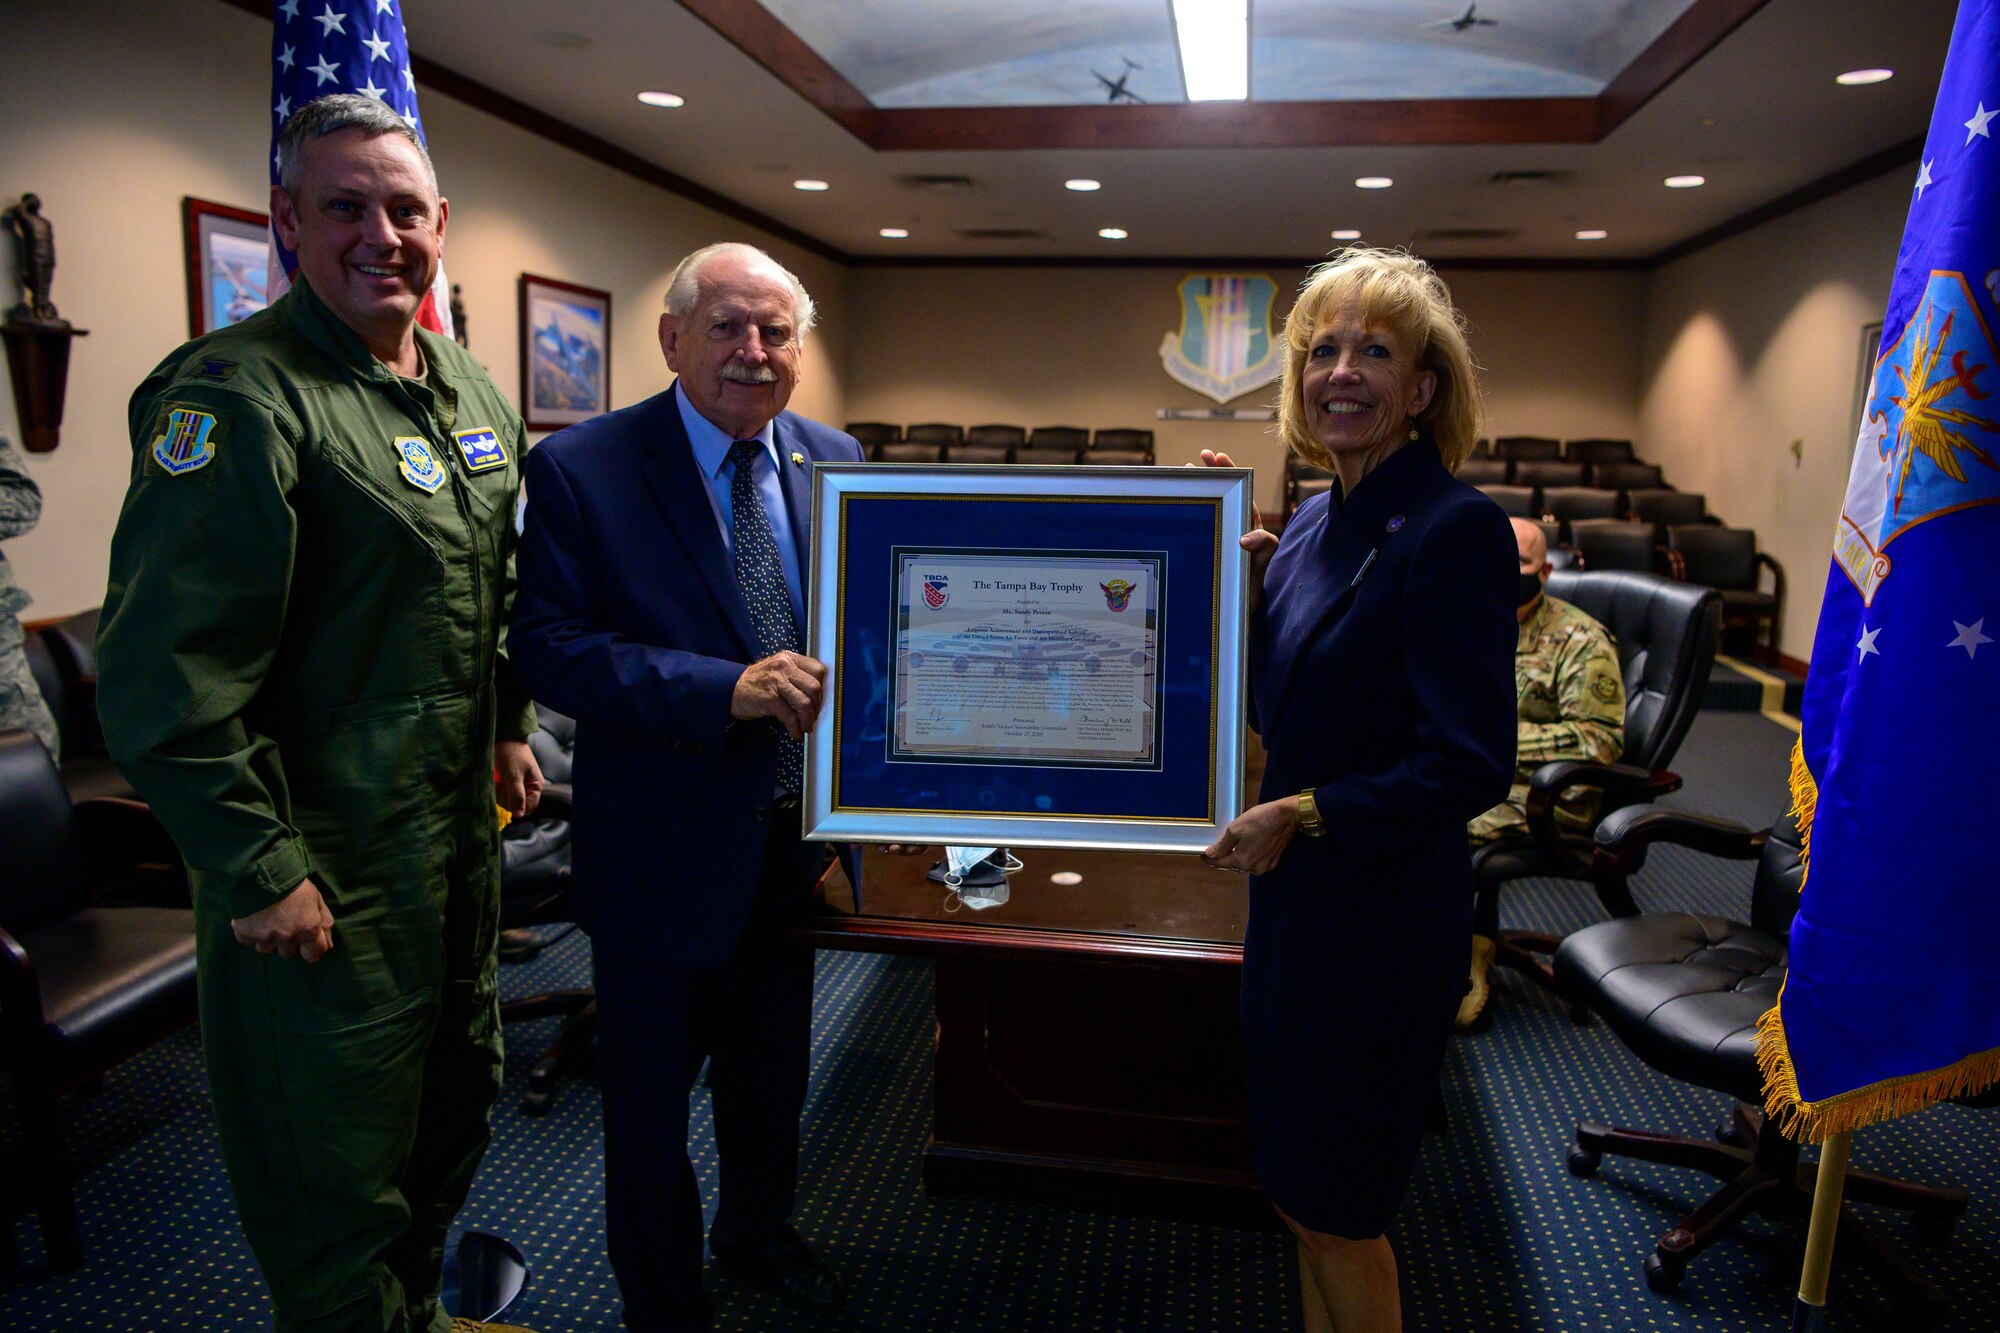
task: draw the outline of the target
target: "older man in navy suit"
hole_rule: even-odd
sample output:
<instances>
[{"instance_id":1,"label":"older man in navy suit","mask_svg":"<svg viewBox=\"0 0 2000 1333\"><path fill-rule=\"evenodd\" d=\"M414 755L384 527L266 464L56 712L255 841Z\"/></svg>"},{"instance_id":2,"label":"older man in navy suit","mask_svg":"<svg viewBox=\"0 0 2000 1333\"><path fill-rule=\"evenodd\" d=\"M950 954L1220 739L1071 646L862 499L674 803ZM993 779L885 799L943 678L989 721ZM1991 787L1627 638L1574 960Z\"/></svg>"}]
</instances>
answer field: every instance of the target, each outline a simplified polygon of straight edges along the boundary
<instances>
[{"instance_id":1,"label":"older man in navy suit","mask_svg":"<svg viewBox=\"0 0 2000 1333\"><path fill-rule=\"evenodd\" d=\"M535 697L576 718L572 900L594 944L605 1133L607 1232L628 1328L645 1333L709 1328L702 1282L700 1200L685 1149L689 1092L707 1058L722 1184L709 1244L724 1271L812 1308L838 1304L841 1284L790 1225L796 1182L798 1123L806 1092L813 971L811 950L786 940L783 925L825 863L822 848L800 841L801 740L821 707L826 668L803 652L803 575L812 464L861 458L853 438L785 411L815 311L798 278L753 246L723 243L691 254L674 272L658 337L677 384L649 400L572 427L539 444L527 457L528 509L508 651Z\"/></svg>"}]
</instances>

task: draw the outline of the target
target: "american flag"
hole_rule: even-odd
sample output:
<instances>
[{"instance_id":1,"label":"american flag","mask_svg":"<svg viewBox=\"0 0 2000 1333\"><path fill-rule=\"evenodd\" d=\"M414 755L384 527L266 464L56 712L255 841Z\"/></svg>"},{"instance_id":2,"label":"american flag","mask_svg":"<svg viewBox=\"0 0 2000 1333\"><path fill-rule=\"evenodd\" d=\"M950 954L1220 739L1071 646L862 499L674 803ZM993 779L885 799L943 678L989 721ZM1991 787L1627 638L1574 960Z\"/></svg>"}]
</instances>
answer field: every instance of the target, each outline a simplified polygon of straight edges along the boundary
<instances>
[{"instance_id":1,"label":"american flag","mask_svg":"<svg viewBox=\"0 0 2000 1333\"><path fill-rule=\"evenodd\" d=\"M357 93L384 101L424 139L399 0L282 0L273 10L273 111L270 180L279 185L277 144L281 130L292 113L314 99L335 93ZM430 290L419 309L417 319L426 328L450 337L449 289L441 263ZM285 247L272 230L269 297L274 301L289 289L289 277L297 268L296 256Z\"/></svg>"}]
</instances>

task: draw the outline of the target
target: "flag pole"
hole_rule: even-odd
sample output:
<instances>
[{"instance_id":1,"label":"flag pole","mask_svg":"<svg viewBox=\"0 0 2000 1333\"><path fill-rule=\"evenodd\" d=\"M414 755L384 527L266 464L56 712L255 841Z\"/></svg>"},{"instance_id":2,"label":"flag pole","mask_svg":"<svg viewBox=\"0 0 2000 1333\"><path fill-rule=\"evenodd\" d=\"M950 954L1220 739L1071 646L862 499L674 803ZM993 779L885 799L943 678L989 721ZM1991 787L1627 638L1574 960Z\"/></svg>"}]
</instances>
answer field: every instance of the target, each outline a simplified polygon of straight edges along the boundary
<instances>
[{"instance_id":1,"label":"flag pole","mask_svg":"<svg viewBox=\"0 0 2000 1333\"><path fill-rule=\"evenodd\" d=\"M1791 1323L1791 1333L1825 1333L1827 1325L1826 1295L1849 1153L1851 1130L1830 1135L1822 1146L1812 1201L1811 1218L1801 1276Z\"/></svg>"}]
</instances>

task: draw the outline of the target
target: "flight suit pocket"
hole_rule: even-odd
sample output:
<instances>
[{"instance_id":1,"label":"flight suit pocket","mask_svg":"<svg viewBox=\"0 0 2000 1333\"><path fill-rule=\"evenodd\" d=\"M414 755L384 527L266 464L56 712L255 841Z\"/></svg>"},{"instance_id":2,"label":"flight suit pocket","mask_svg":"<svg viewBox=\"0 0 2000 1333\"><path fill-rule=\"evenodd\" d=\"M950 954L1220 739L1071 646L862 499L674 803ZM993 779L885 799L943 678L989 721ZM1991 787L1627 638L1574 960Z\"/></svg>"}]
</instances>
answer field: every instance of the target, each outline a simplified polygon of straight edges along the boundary
<instances>
[{"instance_id":1,"label":"flight suit pocket","mask_svg":"<svg viewBox=\"0 0 2000 1333\"><path fill-rule=\"evenodd\" d=\"M334 1026L385 1013L435 992L441 969L440 839L430 808L429 750L421 701L406 697L293 715L281 745L296 825L305 838L318 884L334 919L335 952L314 966L299 1023Z\"/></svg>"}]
</instances>

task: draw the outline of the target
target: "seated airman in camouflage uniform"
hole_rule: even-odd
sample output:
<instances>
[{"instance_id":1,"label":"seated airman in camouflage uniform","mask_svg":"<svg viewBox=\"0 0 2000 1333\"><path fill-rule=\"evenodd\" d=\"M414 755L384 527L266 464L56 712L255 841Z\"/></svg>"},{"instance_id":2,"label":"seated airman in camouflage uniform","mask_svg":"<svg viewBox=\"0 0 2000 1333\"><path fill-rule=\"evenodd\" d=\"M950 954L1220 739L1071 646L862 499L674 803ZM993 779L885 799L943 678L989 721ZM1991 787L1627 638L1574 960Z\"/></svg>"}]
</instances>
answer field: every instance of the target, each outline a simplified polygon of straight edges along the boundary
<instances>
[{"instance_id":1,"label":"seated airman in camouflage uniform","mask_svg":"<svg viewBox=\"0 0 2000 1333\"><path fill-rule=\"evenodd\" d=\"M1506 800L1473 821L1469 828L1475 846L1528 832L1525 810L1529 779L1538 766L1567 758L1602 763L1617 762L1623 751L1625 689L1615 644L1610 633L1587 613L1542 591L1550 571L1545 533L1537 523L1513 519L1520 560L1520 594L1516 676L1519 716L1515 778ZM1467 1029L1478 1019L1487 1000L1489 973L1499 934L1497 894L1482 893L1475 916L1470 988L1457 1016L1459 1029ZM1595 795L1581 792L1558 799L1555 819L1565 827L1588 828L1595 813Z\"/></svg>"},{"instance_id":2,"label":"seated airman in camouflage uniform","mask_svg":"<svg viewBox=\"0 0 2000 1333\"><path fill-rule=\"evenodd\" d=\"M0 554L0 731L27 730L35 733L54 758L59 756L58 727L32 674L25 653L19 613L31 603L28 595L16 585L9 562ZM0 433L0 539L11 539L32 530L40 516L42 504L40 489L29 474L23 456L5 435Z\"/></svg>"}]
</instances>

